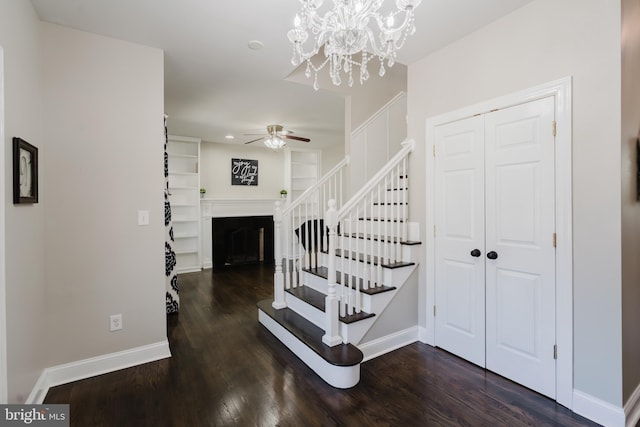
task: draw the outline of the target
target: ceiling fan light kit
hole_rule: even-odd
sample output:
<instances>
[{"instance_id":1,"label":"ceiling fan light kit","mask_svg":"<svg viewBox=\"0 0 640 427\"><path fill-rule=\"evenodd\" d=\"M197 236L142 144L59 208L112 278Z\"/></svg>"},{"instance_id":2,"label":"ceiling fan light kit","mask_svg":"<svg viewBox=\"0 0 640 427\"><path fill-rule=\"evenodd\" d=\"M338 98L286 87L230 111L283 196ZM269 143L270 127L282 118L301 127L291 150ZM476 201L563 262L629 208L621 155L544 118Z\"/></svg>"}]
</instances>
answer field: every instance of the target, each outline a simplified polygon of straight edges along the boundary
<instances>
[{"instance_id":1,"label":"ceiling fan light kit","mask_svg":"<svg viewBox=\"0 0 640 427\"><path fill-rule=\"evenodd\" d=\"M311 139L292 135L293 131L284 129L282 125L267 125L267 134L265 135L244 143L249 144L260 140L264 140L264 143L267 147L275 150L283 148L286 144L285 139L290 139L305 142L310 142ZM244 134L248 136L252 134Z\"/></svg>"},{"instance_id":2,"label":"ceiling fan light kit","mask_svg":"<svg viewBox=\"0 0 640 427\"><path fill-rule=\"evenodd\" d=\"M296 15L294 26L287 35L293 46L292 65L297 66L306 61L305 77L309 78L314 74L314 89L319 90L318 72L328 65L330 77L334 85L338 86L342 83L341 72L347 77L347 84L351 87L354 81L353 72L354 67L358 67L360 85L370 77L366 66L370 60L377 56L380 63L379 76L385 76L385 60L388 68L395 64L397 52L404 44L408 36L415 33L414 11L420 4L422 0L395 0L395 10L381 11L384 0L333 0L333 6L321 16L320 10L325 0L300 0L302 7L300 15ZM319 66L313 64L312 59L324 45L325 59ZM313 44L307 52L304 47L311 34ZM353 58L360 53L360 61Z\"/></svg>"}]
</instances>

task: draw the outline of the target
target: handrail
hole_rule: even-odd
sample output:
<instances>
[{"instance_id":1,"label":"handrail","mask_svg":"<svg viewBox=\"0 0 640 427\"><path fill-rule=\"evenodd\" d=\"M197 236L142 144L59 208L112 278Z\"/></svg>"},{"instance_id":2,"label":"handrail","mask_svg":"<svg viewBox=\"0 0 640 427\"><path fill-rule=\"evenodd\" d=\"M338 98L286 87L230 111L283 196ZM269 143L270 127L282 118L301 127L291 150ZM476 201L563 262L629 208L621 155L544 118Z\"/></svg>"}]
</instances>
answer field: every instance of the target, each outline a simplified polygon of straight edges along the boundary
<instances>
[{"instance_id":1,"label":"handrail","mask_svg":"<svg viewBox=\"0 0 640 427\"><path fill-rule=\"evenodd\" d=\"M412 139L407 139L400 144L404 147L394 155L381 170L378 171L373 177L368 180L368 182L341 207L338 212L338 218L344 217L345 213L352 209L355 205L361 201L363 197L369 193L378 183L382 179L415 148L415 141Z\"/></svg>"},{"instance_id":2,"label":"handrail","mask_svg":"<svg viewBox=\"0 0 640 427\"><path fill-rule=\"evenodd\" d=\"M282 210L282 216L287 215L302 203L308 195L312 194L316 189L320 187L328 181L342 168L350 163L350 156L346 155L344 159L343 159L331 169L319 180L315 184L308 188L294 201Z\"/></svg>"}]
</instances>

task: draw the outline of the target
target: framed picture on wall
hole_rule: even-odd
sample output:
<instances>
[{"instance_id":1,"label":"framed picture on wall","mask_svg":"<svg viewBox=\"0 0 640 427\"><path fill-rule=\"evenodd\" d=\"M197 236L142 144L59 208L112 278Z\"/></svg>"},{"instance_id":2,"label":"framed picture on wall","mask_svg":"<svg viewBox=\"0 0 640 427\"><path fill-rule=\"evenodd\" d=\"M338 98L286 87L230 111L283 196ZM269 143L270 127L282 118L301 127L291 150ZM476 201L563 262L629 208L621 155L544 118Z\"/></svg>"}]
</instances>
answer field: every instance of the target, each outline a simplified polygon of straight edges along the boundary
<instances>
[{"instance_id":1,"label":"framed picture on wall","mask_svg":"<svg viewBox=\"0 0 640 427\"><path fill-rule=\"evenodd\" d=\"M233 158L231 160L231 185L258 186L258 160L241 159Z\"/></svg>"},{"instance_id":2,"label":"framed picture on wall","mask_svg":"<svg viewBox=\"0 0 640 427\"><path fill-rule=\"evenodd\" d=\"M13 137L13 204L29 204L38 203L38 149L24 140L18 137Z\"/></svg>"}]
</instances>

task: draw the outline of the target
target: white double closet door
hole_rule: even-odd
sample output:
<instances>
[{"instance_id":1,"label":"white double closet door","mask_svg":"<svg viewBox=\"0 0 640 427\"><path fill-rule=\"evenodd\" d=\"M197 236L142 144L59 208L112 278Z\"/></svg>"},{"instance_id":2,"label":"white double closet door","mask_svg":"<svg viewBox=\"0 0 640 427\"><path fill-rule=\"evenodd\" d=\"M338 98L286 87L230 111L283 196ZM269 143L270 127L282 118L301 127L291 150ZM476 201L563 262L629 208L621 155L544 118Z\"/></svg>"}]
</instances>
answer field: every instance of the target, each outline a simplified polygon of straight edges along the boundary
<instances>
[{"instance_id":1,"label":"white double closet door","mask_svg":"<svg viewBox=\"0 0 640 427\"><path fill-rule=\"evenodd\" d=\"M435 340L437 346L552 398L556 396L555 329L555 201L554 97L549 97L436 127L435 140L436 235L435 240L436 315Z\"/></svg>"}]
</instances>

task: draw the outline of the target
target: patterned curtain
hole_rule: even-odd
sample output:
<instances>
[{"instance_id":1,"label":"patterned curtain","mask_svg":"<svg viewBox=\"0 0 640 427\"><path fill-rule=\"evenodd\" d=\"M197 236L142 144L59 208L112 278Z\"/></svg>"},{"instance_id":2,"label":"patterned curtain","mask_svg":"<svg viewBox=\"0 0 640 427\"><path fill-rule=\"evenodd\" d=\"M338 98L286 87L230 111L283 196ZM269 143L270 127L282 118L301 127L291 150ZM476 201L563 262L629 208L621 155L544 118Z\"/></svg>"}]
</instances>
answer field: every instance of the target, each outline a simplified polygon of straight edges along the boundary
<instances>
[{"instance_id":1,"label":"patterned curtain","mask_svg":"<svg viewBox=\"0 0 640 427\"><path fill-rule=\"evenodd\" d=\"M167 147L168 143L167 118L165 115L164 122L165 135L164 150L164 166L165 186L164 193L165 215L165 263L166 285L166 309L168 314L177 313L179 309L179 294L178 277L175 271L176 261L176 255L172 247L174 240L171 213L171 208L169 198L168 161Z\"/></svg>"}]
</instances>

